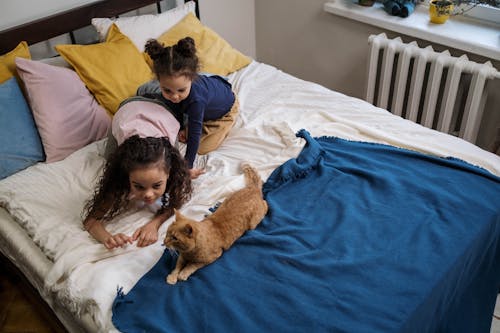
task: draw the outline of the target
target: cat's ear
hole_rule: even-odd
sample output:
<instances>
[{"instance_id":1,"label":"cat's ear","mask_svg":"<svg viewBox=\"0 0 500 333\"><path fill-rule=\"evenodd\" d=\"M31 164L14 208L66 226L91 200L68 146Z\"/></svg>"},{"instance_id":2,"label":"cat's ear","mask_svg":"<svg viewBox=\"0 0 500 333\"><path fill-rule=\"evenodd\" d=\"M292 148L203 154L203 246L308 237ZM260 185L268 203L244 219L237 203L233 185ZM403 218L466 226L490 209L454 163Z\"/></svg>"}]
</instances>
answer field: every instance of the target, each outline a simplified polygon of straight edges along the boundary
<instances>
[{"instance_id":1,"label":"cat's ear","mask_svg":"<svg viewBox=\"0 0 500 333\"><path fill-rule=\"evenodd\" d=\"M193 233L193 229L191 225L190 224L186 224L182 229L182 231L186 236L191 237L192 237Z\"/></svg>"}]
</instances>

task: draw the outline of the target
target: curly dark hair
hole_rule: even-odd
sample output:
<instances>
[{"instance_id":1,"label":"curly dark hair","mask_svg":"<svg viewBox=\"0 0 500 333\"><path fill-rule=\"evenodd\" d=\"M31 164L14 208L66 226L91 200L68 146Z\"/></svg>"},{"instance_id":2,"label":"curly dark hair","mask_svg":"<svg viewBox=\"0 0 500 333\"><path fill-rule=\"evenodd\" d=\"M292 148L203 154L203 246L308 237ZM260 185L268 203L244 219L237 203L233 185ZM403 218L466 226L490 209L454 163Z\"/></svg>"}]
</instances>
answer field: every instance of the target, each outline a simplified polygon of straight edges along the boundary
<instances>
[{"instance_id":1,"label":"curly dark hair","mask_svg":"<svg viewBox=\"0 0 500 333\"><path fill-rule=\"evenodd\" d=\"M110 220L124 211L128 207L130 190L129 175L131 171L156 163L162 163L168 176L165 192L162 197L162 206L156 214L161 214L168 210L173 214L173 208L179 209L190 198L192 191L192 185L187 164L177 149L171 145L168 139L164 137L160 138L151 137L141 138L137 135L134 135L124 141L109 157L104 167L103 174L94 192L93 198L88 201L84 208L84 221L91 217L100 220Z\"/></svg>"},{"instance_id":2,"label":"curly dark hair","mask_svg":"<svg viewBox=\"0 0 500 333\"><path fill-rule=\"evenodd\" d=\"M179 40L175 45L164 47L161 43L154 39L148 40L145 46L145 51L153 61L153 70L158 78L162 76L173 76L184 75L192 80L193 80L197 77L199 68L199 60L196 54L195 40L190 37L186 37Z\"/></svg>"}]
</instances>

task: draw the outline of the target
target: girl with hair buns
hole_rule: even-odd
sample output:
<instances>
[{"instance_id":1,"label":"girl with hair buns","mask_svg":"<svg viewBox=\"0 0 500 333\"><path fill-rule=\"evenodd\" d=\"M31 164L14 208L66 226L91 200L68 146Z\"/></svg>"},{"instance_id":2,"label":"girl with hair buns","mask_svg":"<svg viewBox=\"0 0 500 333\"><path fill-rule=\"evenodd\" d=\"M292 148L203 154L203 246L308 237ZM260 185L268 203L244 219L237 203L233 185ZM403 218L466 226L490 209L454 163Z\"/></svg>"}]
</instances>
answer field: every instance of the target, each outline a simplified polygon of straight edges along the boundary
<instances>
[{"instance_id":1,"label":"girl with hair buns","mask_svg":"<svg viewBox=\"0 0 500 333\"><path fill-rule=\"evenodd\" d=\"M187 144L185 156L188 165L191 178L198 178L205 170L193 168L193 164L197 153L206 154L220 146L235 122L239 105L230 83L225 78L215 75L203 75L198 73L199 64L194 41L191 37L185 37L172 46L165 47L156 40L149 40L145 46L145 51L153 61L153 70L157 79L139 87L137 94L159 99L170 108L181 125L178 137L179 141ZM187 124L183 123L186 118Z\"/></svg>"}]
</instances>

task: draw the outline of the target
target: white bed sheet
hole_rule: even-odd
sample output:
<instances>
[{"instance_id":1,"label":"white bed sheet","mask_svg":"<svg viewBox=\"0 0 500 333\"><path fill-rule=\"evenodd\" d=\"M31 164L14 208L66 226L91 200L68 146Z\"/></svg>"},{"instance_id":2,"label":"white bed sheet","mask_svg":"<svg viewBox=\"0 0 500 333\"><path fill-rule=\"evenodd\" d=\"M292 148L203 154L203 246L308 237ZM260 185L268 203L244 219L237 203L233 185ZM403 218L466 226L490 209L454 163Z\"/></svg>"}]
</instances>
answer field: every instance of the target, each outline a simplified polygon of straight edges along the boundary
<instances>
[{"instance_id":1,"label":"white bed sheet","mask_svg":"<svg viewBox=\"0 0 500 333\"><path fill-rule=\"evenodd\" d=\"M118 288L122 287L125 293L157 262L164 250L160 242L145 248L130 245L123 249L107 250L82 229L81 214L85 200L89 197L101 172L105 139L87 146L62 161L50 164L39 163L0 182L0 204L11 216L0 210L0 249L19 266L50 304L62 312L63 321L74 332L80 328L87 331L112 332L114 328L111 322L111 306ZM243 178L239 169L240 162L247 161L254 165L265 180L276 167L301 152L304 141L295 137L297 130L304 128L314 136L335 136L351 140L383 143L445 157L452 156L482 167L500 176L500 158L458 138L431 130L396 116L363 101L334 92L316 84L293 77L271 66L254 61L247 67L231 75L230 80L240 99L241 113L234 127L220 148L198 162L206 166L207 173L194 181L195 189L192 199L182 209L183 213L200 220L215 203L243 185ZM118 218L106 226L111 230L130 233L151 218L150 211L134 211ZM160 228L160 239L164 234L171 218ZM71 321L72 316L80 319Z\"/></svg>"}]
</instances>

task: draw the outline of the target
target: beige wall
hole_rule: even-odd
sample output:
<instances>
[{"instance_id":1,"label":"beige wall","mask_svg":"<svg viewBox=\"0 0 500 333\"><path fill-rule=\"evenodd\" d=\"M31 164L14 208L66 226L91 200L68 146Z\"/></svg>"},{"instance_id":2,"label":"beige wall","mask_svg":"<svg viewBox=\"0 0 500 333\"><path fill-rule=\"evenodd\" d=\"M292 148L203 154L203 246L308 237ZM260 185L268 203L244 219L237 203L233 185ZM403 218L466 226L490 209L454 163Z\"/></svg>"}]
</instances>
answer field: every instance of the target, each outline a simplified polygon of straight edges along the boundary
<instances>
[{"instance_id":1,"label":"beige wall","mask_svg":"<svg viewBox=\"0 0 500 333\"><path fill-rule=\"evenodd\" d=\"M369 35L386 32L391 39L397 34L368 25L330 14L323 11L323 5L326 0L255 0L256 44L257 60L273 65L295 76L321 84L331 89L353 96L362 98L364 94L366 72L367 50L367 40ZM486 149L496 134L496 128L500 126L500 80L496 80L490 89L495 90L497 96L490 95L485 110L485 120L482 124L478 144ZM483 62L489 60L473 55L469 55L472 60ZM492 62L496 68L500 70L500 62ZM454 55L462 55L461 51L451 50ZM406 43L414 38L402 36ZM444 50L442 46L434 45L436 50ZM420 41L419 45L428 45L428 43Z\"/></svg>"}]
</instances>

